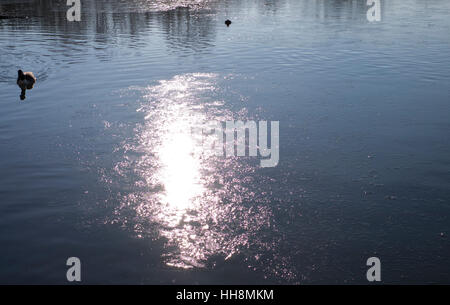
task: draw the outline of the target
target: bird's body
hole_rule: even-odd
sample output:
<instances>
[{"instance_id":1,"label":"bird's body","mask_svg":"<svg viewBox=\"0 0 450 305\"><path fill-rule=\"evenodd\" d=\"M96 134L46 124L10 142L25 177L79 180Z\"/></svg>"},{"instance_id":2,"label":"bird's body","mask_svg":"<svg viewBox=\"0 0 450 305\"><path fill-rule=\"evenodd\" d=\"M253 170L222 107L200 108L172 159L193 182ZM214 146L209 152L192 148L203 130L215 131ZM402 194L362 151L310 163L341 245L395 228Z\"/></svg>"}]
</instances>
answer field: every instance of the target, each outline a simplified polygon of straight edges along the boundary
<instances>
[{"instance_id":1,"label":"bird's body","mask_svg":"<svg viewBox=\"0 0 450 305\"><path fill-rule=\"evenodd\" d=\"M25 94L27 89L32 89L34 85L36 82L36 78L32 72L23 72L22 70L18 70L18 73L17 84L21 89L21 93L20 97L22 101L26 98Z\"/></svg>"},{"instance_id":2,"label":"bird's body","mask_svg":"<svg viewBox=\"0 0 450 305\"><path fill-rule=\"evenodd\" d=\"M34 85L36 82L36 78L32 72L24 72L21 70L19 70L18 73L17 85L23 90L28 89L32 89Z\"/></svg>"},{"instance_id":3,"label":"bird's body","mask_svg":"<svg viewBox=\"0 0 450 305\"><path fill-rule=\"evenodd\" d=\"M232 22L228 19L225 21L225 23L227 26L228 28L230 26Z\"/></svg>"}]
</instances>

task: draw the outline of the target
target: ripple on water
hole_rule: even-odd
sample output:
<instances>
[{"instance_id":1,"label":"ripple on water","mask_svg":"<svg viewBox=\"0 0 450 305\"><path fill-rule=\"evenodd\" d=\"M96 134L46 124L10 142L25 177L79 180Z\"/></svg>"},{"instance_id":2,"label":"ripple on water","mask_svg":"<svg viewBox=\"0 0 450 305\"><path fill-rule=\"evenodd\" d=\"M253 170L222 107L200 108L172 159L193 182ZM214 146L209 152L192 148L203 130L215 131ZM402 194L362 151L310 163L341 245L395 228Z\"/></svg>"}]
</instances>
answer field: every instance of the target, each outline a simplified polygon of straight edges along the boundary
<instances>
[{"instance_id":1,"label":"ripple on water","mask_svg":"<svg viewBox=\"0 0 450 305\"><path fill-rule=\"evenodd\" d=\"M200 9L206 8L213 1L209 0L163 0L155 1L145 0L141 0L127 1L123 0L119 1L120 5L130 10L141 12L158 11L166 11L175 9L179 8Z\"/></svg>"}]
</instances>

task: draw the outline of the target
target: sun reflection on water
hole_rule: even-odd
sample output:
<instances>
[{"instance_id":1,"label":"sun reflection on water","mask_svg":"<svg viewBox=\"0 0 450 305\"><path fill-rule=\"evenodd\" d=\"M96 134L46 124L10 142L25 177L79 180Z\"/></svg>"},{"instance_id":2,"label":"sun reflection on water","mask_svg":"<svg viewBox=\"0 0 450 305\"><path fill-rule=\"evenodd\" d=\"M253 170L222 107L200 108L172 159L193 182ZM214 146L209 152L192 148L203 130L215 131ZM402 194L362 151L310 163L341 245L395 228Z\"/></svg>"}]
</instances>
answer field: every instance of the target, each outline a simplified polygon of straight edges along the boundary
<instances>
[{"instance_id":1,"label":"sun reflection on water","mask_svg":"<svg viewBox=\"0 0 450 305\"><path fill-rule=\"evenodd\" d=\"M126 157L128 161L118 167L118 171L128 167L138 179L136 183L141 191L125 196L122 207L132 208L136 215L135 221L143 227L151 227L150 231L157 231L157 236L166 239L166 246L163 258L167 265L180 268L201 268L210 264L209 258L218 256L225 260L244 250L248 252L252 245L266 250L272 246L258 241L261 237L259 232L270 227L271 211L264 196L259 196L253 191L248 189L248 185L252 185L255 167L241 160L221 157L204 157L197 134L191 132L192 128L201 126L210 121L227 121L238 115L225 109L224 102L220 100L219 76L212 74L188 74L176 76L169 80L164 80L144 90L142 107L138 110L145 114L145 122L136 129L137 144L129 150L138 154L138 158Z\"/></svg>"},{"instance_id":2,"label":"sun reflection on water","mask_svg":"<svg viewBox=\"0 0 450 305\"><path fill-rule=\"evenodd\" d=\"M172 113L178 120L169 120L166 125L162 127L165 131L165 134L161 140L161 145L155 148L156 156L159 160L160 164L160 168L156 175L163 187L163 191L160 196L161 203L170 211L173 213L170 223L172 227L176 226L188 209L195 209L195 199L203 195L205 190L201 177L201 166L200 161L194 154L196 148L194 140L191 135L190 130L189 110L181 108L178 109L178 113ZM197 117L193 116L194 120Z\"/></svg>"}]
</instances>

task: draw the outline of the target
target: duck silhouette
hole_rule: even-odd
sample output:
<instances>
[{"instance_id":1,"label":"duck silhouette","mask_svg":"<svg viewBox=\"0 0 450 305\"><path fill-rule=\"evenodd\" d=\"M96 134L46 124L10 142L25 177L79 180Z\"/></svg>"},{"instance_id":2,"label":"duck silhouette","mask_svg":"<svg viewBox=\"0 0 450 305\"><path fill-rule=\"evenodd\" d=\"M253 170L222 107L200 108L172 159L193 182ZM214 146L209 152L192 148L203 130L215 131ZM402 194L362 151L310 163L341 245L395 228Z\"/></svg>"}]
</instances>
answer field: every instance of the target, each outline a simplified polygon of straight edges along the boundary
<instances>
[{"instance_id":1,"label":"duck silhouette","mask_svg":"<svg viewBox=\"0 0 450 305\"><path fill-rule=\"evenodd\" d=\"M27 89L32 89L34 85L36 82L36 78L32 72L23 72L22 70L18 70L18 75L17 84L21 89L21 93L20 97L22 101L26 98L25 94Z\"/></svg>"},{"instance_id":2,"label":"duck silhouette","mask_svg":"<svg viewBox=\"0 0 450 305\"><path fill-rule=\"evenodd\" d=\"M228 19L225 21L225 23L227 26L228 28L230 26L232 22Z\"/></svg>"}]
</instances>

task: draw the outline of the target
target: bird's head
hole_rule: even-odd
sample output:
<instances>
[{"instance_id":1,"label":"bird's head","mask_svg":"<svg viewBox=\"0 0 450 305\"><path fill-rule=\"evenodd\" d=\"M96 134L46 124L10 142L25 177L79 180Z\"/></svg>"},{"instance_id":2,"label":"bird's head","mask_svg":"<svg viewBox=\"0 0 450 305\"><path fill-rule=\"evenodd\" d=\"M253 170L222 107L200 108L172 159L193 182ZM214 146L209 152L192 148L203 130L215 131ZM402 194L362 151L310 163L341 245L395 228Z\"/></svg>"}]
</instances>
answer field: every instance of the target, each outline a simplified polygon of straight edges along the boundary
<instances>
[{"instance_id":1,"label":"bird's head","mask_svg":"<svg viewBox=\"0 0 450 305\"><path fill-rule=\"evenodd\" d=\"M22 70L18 70L18 79L24 79L25 76Z\"/></svg>"}]
</instances>

